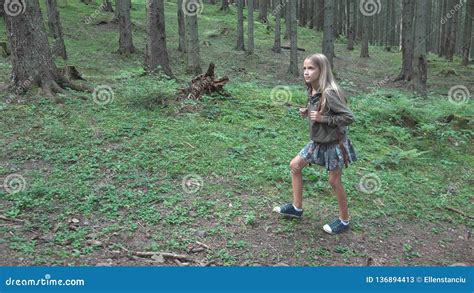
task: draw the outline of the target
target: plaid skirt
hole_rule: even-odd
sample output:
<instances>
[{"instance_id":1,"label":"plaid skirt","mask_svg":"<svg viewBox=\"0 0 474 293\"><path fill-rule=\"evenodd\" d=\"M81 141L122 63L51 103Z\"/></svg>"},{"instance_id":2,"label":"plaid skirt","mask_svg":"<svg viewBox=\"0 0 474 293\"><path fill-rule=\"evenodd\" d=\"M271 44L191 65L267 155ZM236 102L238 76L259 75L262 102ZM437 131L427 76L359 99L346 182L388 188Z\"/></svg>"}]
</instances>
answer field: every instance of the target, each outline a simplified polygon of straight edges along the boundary
<instances>
[{"instance_id":1,"label":"plaid skirt","mask_svg":"<svg viewBox=\"0 0 474 293\"><path fill-rule=\"evenodd\" d=\"M342 169L344 165L344 160L342 151L341 151L339 143L329 144L319 144L311 140L299 153L298 155L308 163L323 166L329 171L333 171L339 168ZM350 140L351 139L346 138L343 143L343 145L346 150L348 157L348 163L351 163L357 160L355 150Z\"/></svg>"}]
</instances>

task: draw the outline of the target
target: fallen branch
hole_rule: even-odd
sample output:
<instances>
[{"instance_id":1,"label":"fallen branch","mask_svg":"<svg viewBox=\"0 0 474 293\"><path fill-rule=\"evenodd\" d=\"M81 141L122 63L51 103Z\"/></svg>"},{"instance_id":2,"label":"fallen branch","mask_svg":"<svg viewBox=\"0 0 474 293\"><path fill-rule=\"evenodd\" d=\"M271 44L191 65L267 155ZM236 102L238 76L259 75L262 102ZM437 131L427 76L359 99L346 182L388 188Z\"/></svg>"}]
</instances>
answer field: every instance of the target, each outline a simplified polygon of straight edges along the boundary
<instances>
[{"instance_id":1,"label":"fallen branch","mask_svg":"<svg viewBox=\"0 0 474 293\"><path fill-rule=\"evenodd\" d=\"M18 222L23 223L24 221L22 220L9 218L3 215L0 215L0 220L8 221L13 222Z\"/></svg>"},{"instance_id":2,"label":"fallen branch","mask_svg":"<svg viewBox=\"0 0 474 293\"><path fill-rule=\"evenodd\" d=\"M463 212L454 208L448 206L445 208L451 211L455 212L464 216L470 219L474 219L474 217L466 214Z\"/></svg>"},{"instance_id":3,"label":"fallen branch","mask_svg":"<svg viewBox=\"0 0 474 293\"><path fill-rule=\"evenodd\" d=\"M155 255L160 255L164 257L164 258L173 259L184 260L190 262L194 261L193 259L185 255L182 255L164 252L136 252L132 253L136 256L143 257L151 257Z\"/></svg>"},{"instance_id":4,"label":"fallen branch","mask_svg":"<svg viewBox=\"0 0 474 293\"><path fill-rule=\"evenodd\" d=\"M282 49L291 49L291 47L287 46L281 46ZM297 48L298 51L307 51L303 48Z\"/></svg>"}]
</instances>

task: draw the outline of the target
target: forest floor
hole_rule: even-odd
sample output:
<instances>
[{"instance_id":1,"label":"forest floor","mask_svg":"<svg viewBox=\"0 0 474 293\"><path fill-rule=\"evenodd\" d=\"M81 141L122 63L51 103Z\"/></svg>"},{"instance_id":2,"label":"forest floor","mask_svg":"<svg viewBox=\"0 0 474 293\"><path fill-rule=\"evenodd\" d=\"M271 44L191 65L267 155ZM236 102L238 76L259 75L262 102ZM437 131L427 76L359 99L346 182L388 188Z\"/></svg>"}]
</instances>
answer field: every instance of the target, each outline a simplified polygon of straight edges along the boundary
<instances>
[{"instance_id":1,"label":"forest floor","mask_svg":"<svg viewBox=\"0 0 474 293\"><path fill-rule=\"evenodd\" d=\"M474 93L474 66L461 67L459 57L452 63L429 54L428 98L417 97L408 90L408 84L391 82L400 70L401 55L395 47L389 53L381 47L370 46L371 58L359 59L359 43L354 51L347 51L345 40L336 40L335 73L358 120L350 128L350 135L360 159L344 171L343 180L347 192L353 229L335 237L322 231L322 226L338 214L337 202L327 181L328 175L324 169L304 168L304 217L299 220L284 219L272 212L272 207L291 201L291 180L288 163L308 141L307 121L299 117L297 107L306 103L303 79L288 76L289 50L279 54L272 53L273 30L262 23L255 22L255 54L251 56L234 50L236 19L235 6L227 15L214 6L206 5L199 19L202 67L214 61L218 77L228 75L230 81L225 88L231 97L206 96L200 101L170 102L192 77L185 74L185 55L177 51L176 4L166 1L166 27L171 66L178 80L143 75L143 56L145 37L145 1L133 1L133 34L137 53L125 58L116 54L118 43L117 25L113 23L95 24L112 18L112 13L96 13L97 6L68 2L60 10L70 65L75 65L91 87L105 85L113 89L104 105L95 104L92 94L69 91L50 100L33 89L27 96L17 97L2 92L0 123L1 135L0 183L13 174L21 175L20 192L12 193L0 188L0 265L89 265L94 266L139 265L238 265L354 266L377 265L474 265L472 232L474 211L472 127L474 110L471 98L456 102L449 101L448 92L453 86L463 86ZM305 56L320 51L322 33L299 27L298 44L307 51L298 53L301 65ZM150 258L136 256L136 252L153 251L186 255L180 262L158 256ZM9 60L1 58L0 63L0 81L7 83L11 68ZM277 85L280 91L278 99L271 93ZM92 17L92 24L84 24L86 17ZM0 35L5 36L3 22Z\"/></svg>"}]
</instances>

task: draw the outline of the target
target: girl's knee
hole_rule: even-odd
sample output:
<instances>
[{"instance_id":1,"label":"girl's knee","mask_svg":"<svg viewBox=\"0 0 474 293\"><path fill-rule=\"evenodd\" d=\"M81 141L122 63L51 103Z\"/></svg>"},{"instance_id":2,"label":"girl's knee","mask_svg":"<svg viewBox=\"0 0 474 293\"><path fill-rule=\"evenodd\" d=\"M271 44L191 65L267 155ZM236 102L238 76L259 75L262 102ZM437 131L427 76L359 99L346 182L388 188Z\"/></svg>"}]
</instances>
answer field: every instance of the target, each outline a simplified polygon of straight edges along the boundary
<instances>
[{"instance_id":1,"label":"girl's knee","mask_svg":"<svg viewBox=\"0 0 474 293\"><path fill-rule=\"evenodd\" d=\"M329 180L328 181L331 187L334 188L335 188L341 185L341 181L339 176L329 176Z\"/></svg>"},{"instance_id":2,"label":"girl's knee","mask_svg":"<svg viewBox=\"0 0 474 293\"><path fill-rule=\"evenodd\" d=\"M301 172L301 171L304 166L304 164L302 164L298 158L294 158L290 163L289 167L292 173L296 173Z\"/></svg>"}]
</instances>

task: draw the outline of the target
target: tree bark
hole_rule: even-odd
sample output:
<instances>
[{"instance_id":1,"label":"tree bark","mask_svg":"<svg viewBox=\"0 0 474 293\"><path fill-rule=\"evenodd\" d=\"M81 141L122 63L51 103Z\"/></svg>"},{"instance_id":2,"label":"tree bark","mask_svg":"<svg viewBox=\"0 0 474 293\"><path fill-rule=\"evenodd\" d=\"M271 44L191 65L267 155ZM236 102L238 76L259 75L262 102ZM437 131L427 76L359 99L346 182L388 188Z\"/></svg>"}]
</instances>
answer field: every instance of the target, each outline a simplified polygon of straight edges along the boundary
<instances>
[{"instance_id":1,"label":"tree bark","mask_svg":"<svg viewBox=\"0 0 474 293\"><path fill-rule=\"evenodd\" d=\"M250 55L254 53L254 17L253 19L254 5L253 0L248 0L248 44L247 53Z\"/></svg>"},{"instance_id":2,"label":"tree bark","mask_svg":"<svg viewBox=\"0 0 474 293\"><path fill-rule=\"evenodd\" d=\"M414 47L413 70L413 83L415 91L422 96L426 96L427 71L426 48L426 30L427 12L426 8L428 0L417 0L416 4L415 21L415 40Z\"/></svg>"},{"instance_id":3,"label":"tree bark","mask_svg":"<svg viewBox=\"0 0 474 293\"><path fill-rule=\"evenodd\" d=\"M363 15L362 19L363 25L362 30L363 28L362 37L361 48L361 52L360 57L363 58L368 58L369 56L369 30L370 22L369 20L370 16L367 16Z\"/></svg>"},{"instance_id":4,"label":"tree bark","mask_svg":"<svg viewBox=\"0 0 474 293\"><path fill-rule=\"evenodd\" d=\"M323 42L322 49L323 53L328 59L333 69L334 46L334 4L333 0L324 0L324 23Z\"/></svg>"},{"instance_id":5,"label":"tree bark","mask_svg":"<svg viewBox=\"0 0 474 293\"><path fill-rule=\"evenodd\" d=\"M187 68L186 72L192 74L202 74L202 69L200 65L200 55L199 44L198 31L197 14L186 14L187 46Z\"/></svg>"},{"instance_id":6,"label":"tree bark","mask_svg":"<svg viewBox=\"0 0 474 293\"><path fill-rule=\"evenodd\" d=\"M290 54L290 58L289 73L296 77L299 75L297 61L298 63L297 46L297 3L296 1L292 1L289 3L290 7L290 43L291 47Z\"/></svg>"},{"instance_id":7,"label":"tree bark","mask_svg":"<svg viewBox=\"0 0 474 293\"><path fill-rule=\"evenodd\" d=\"M268 15L268 5L267 1L269 0L259 0L260 5L259 10L259 17L258 17L261 22L266 23L268 22L267 13Z\"/></svg>"},{"instance_id":8,"label":"tree bark","mask_svg":"<svg viewBox=\"0 0 474 293\"><path fill-rule=\"evenodd\" d=\"M103 10L109 12L114 12L114 10L111 2L109 1L111 0L103 0L103 2L102 6L104 7Z\"/></svg>"},{"instance_id":9,"label":"tree bark","mask_svg":"<svg viewBox=\"0 0 474 293\"><path fill-rule=\"evenodd\" d=\"M472 21L474 13L474 1L472 0L467 0L466 11L465 13L464 24L463 45L462 50L462 61L461 65L466 66L469 64L469 56L471 48L472 23Z\"/></svg>"},{"instance_id":10,"label":"tree bark","mask_svg":"<svg viewBox=\"0 0 474 293\"><path fill-rule=\"evenodd\" d=\"M226 11L229 11L229 5L228 0L222 0L222 4L220 10L228 12Z\"/></svg>"},{"instance_id":11,"label":"tree bark","mask_svg":"<svg viewBox=\"0 0 474 293\"><path fill-rule=\"evenodd\" d=\"M167 75L171 77L173 76L169 61L167 50L164 11L164 5L163 0L148 0L147 9L147 40L145 50L145 70L149 73L155 73L160 69Z\"/></svg>"},{"instance_id":12,"label":"tree bark","mask_svg":"<svg viewBox=\"0 0 474 293\"><path fill-rule=\"evenodd\" d=\"M131 0L117 0L118 20L120 34L119 41L119 48L117 52L122 55L127 56L135 52L135 49L133 44L132 35L132 28L130 14L130 10Z\"/></svg>"},{"instance_id":13,"label":"tree bark","mask_svg":"<svg viewBox=\"0 0 474 293\"><path fill-rule=\"evenodd\" d=\"M52 51L56 56L60 56L65 60L67 60L67 54L63 36L62 28L61 28L59 12L57 6L56 0L47 0L46 2L48 14L48 26L51 33L54 39L54 43Z\"/></svg>"},{"instance_id":14,"label":"tree bark","mask_svg":"<svg viewBox=\"0 0 474 293\"><path fill-rule=\"evenodd\" d=\"M447 47L448 48L446 56L447 59L452 62L455 51L455 49L458 27L458 21L459 5L458 0L451 0L451 4L450 6L451 10L449 12L451 16L453 17L449 18L448 23L450 22L450 29L448 34Z\"/></svg>"},{"instance_id":15,"label":"tree bark","mask_svg":"<svg viewBox=\"0 0 474 293\"><path fill-rule=\"evenodd\" d=\"M272 49L273 51L277 53L281 53L281 0L273 0L273 10L275 14L275 32L274 45Z\"/></svg>"},{"instance_id":16,"label":"tree bark","mask_svg":"<svg viewBox=\"0 0 474 293\"><path fill-rule=\"evenodd\" d=\"M237 2L237 12L238 16L237 27L237 41L235 49L241 51L245 50L244 41L244 36L243 17L243 4L244 0L236 0Z\"/></svg>"},{"instance_id":17,"label":"tree bark","mask_svg":"<svg viewBox=\"0 0 474 293\"><path fill-rule=\"evenodd\" d=\"M183 7L183 0L178 0L177 10L178 22L178 30L179 38L178 47L178 51L182 52L186 52L186 40L185 19L183 10L182 5Z\"/></svg>"},{"instance_id":18,"label":"tree bark","mask_svg":"<svg viewBox=\"0 0 474 293\"><path fill-rule=\"evenodd\" d=\"M402 13L403 17L402 22L402 67L401 72L395 81L401 80L410 81L412 77L413 71L413 48L414 50L413 41L413 22L415 6L414 4L414 0L403 0L402 5Z\"/></svg>"},{"instance_id":19,"label":"tree bark","mask_svg":"<svg viewBox=\"0 0 474 293\"><path fill-rule=\"evenodd\" d=\"M52 96L57 92L62 92L64 87L69 87L78 90L83 90L85 89L75 85L65 78L58 70L54 64L43 22L43 18L38 0L25 0L26 7L25 12L15 16L10 16L5 13L5 19L9 42L11 46L11 55L10 59L12 64L11 81L11 87L15 88L19 94L29 89L34 84L39 85L47 96Z\"/></svg>"},{"instance_id":20,"label":"tree bark","mask_svg":"<svg viewBox=\"0 0 474 293\"><path fill-rule=\"evenodd\" d=\"M354 21L354 13L351 13L356 9L355 4L355 0L349 0L349 2L347 8L347 13L349 17L348 22L348 39L347 50L351 50L350 51L354 50L354 43L355 35L354 26L355 28Z\"/></svg>"}]
</instances>

